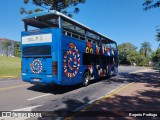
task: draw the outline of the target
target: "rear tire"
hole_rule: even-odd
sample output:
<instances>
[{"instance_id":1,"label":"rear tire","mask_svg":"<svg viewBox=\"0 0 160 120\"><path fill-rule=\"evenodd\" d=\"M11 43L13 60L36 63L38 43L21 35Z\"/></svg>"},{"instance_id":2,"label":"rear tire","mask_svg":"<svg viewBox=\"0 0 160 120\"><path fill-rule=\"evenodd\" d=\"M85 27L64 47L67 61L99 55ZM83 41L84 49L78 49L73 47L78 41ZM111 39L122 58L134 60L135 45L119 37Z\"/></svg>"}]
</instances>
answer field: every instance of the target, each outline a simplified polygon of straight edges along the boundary
<instances>
[{"instance_id":1,"label":"rear tire","mask_svg":"<svg viewBox=\"0 0 160 120\"><path fill-rule=\"evenodd\" d=\"M84 87L89 85L89 79L90 77L89 72L85 72L83 76L82 83L82 84Z\"/></svg>"}]
</instances>

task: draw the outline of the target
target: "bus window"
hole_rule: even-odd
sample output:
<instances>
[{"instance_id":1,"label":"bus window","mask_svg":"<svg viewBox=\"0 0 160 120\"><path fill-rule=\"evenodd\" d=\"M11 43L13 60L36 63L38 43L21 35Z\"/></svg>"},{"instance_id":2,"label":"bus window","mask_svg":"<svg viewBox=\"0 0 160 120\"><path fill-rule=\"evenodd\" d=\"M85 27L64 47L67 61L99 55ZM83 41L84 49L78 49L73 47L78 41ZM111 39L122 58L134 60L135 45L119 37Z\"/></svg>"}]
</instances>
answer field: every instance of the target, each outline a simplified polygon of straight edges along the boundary
<instances>
[{"instance_id":1,"label":"bus window","mask_svg":"<svg viewBox=\"0 0 160 120\"><path fill-rule=\"evenodd\" d=\"M116 44L114 43L112 43L110 44L111 48L116 50L117 48Z\"/></svg>"},{"instance_id":2,"label":"bus window","mask_svg":"<svg viewBox=\"0 0 160 120\"><path fill-rule=\"evenodd\" d=\"M108 56L106 56L106 64L109 65L110 61L110 57Z\"/></svg>"},{"instance_id":3,"label":"bus window","mask_svg":"<svg viewBox=\"0 0 160 120\"><path fill-rule=\"evenodd\" d=\"M72 34L72 37L79 39L79 36L75 34Z\"/></svg>"},{"instance_id":4,"label":"bus window","mask_svg":"<svg viewBox=\"0 0 160 120\"><path fill-rule=\"evenodd\" d=\"M72 36L70 32L67 32L67 36L73 37Z\"/></svg>"},{"instance_id":5,"label":"bus window","mask_svg":"<svg viewBox=\"0 0 160 120\"><path fill-rule=\"evenodd\" d=\"M106 64L106 56L102 55L100 56L101 62L102 65Z\"/></svg>"},{"instance_id":6,"label":"bus window","mask_svg":"<svg viewBox=\"0 0 160 120\"><path fill-rule=\"evenodd\" d=\"M37 55L35 56L39 55L37 56L42 55L51 55L51 46L49 45L42 45L40 46L29 46L23 47L23 56L32 56Z\"/></svg>"},{"instance_id":7,"label":"bus window","mask_svg":"<svg viewBox=\"0 0 160 120\"><path fill-rule=\"evenodd\" d=\"M83 55L83 65L91 65L91 54L85 53Z\"/></svg>"},{"instance_id":8,"label":"bus window","mask_svg":"<svg viewBox=\"0 0 160 120\"><path fill-rule=\"evenodd\" d=\"M113 64L113 57L110 57L110 64Z\"/></svg>"},{"instance_id":9,"label":"bus window","mask_svg":"<svg viewBox=\"0 0 160 120\"><path fill-rule=\"evenodd\" d=\"M80 36L81 41L82 40L85 40L85 37Z\"/></svg>"}]
</instances>

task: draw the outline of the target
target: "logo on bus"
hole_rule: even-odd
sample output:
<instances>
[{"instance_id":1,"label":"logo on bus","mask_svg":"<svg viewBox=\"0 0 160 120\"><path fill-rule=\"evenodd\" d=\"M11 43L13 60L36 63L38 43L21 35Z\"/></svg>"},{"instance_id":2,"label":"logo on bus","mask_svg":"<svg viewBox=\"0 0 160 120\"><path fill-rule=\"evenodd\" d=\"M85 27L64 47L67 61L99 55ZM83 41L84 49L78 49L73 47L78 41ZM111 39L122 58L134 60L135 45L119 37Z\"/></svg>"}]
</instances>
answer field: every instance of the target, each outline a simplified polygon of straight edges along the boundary
<instances>
[{"instance_id":1,"label":"logo on bus","mask_svg":"<svg viewBox=\"0 0 160 120\"><path fill-rule=\"evenodd\" d=\"M33 61L30 65L31 71L35 74L39 74L42 70L42 62L40 60L36 59L34 60Z\"/></svg>"},{"instance_id":2,"label":"logo on bus","mask_svg":"<svg viewBox=\"0 0 160 120\"><path fill-rule=\"evenodd\" d=\"M79 70L80 64L80 55L78 50L74 44L72 43L70 43L69 46L71 49L67 51L66 52L64 55L64 62L63 60L64 64L64 72L66 75L68 77L72 78L76 76Z\"/></svg>"}]
</instances>

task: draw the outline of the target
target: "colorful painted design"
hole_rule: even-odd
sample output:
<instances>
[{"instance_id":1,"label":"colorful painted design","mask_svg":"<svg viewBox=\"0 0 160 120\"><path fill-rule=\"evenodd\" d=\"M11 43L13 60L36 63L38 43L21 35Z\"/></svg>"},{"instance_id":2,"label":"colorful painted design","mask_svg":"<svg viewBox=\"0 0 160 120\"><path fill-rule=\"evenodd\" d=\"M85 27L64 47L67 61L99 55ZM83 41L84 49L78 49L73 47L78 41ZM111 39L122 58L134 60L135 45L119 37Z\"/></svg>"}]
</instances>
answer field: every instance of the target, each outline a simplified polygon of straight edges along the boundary
<instances>
[{"instance_id":1,"label":"colorful painted design","mask_svg":"<svg viewBox=\"0 0 160 120\"><path fill-rule=\"evenodd\" d=\"M95 77L94 76L93 70L93 66L92 65L88 65L88 68L90 72L90 78L92 81Z\"/></svg>"},{"instance_id":2,"label":"colorful painted design","mask_svg":"<svg viewBox=\"0 0 160 120\"><path fill-rule=\"evenodd\" d=\"M64 72L66 76L72 78L76 76L79 70L80 64L80 55L78 50L74 44L72 43L69 44L69 45L71 49L67 51L66 52L64 55L64 61L63 59L64 65Z\"/></svg>"},{"instance_id":3,"label":"colorful painted design","mask_svg":"<svg viewBox=\"0 0 160 120\"><path fill-rule=\"evenodd\" d=\"M39 59L35 59L35 61L34 59L32 63L30 63L30 65L31 71L35 74L39 74L42 70L42 63Z\"/></svg>"},{"instance_id":4,"label":"colorful painted design","mask_svg":"<svg viewBox=\"0 0 160 120\"><path fill-rule=\"evenodd\" d=\"M93 54L93 50L92 46L93 46L91 42L87 42L86 47L86 53ZM92 65L88 65L88 69L89 69L91 76L90 74L90 79L94 79L93 66Z\"/></svg>"},{"instance_id":5,"label":"colorful painted design","mask_svg":"<svg viewBox=\"0 0 160 120\"><path fill-rule=\"evenodd\" d=\"M107 47L105 47L105 51L107 52L108 56L110 56L110 49Z\"/></svg>"},{"instance_id":6,"label":"colorful painted design","mask_svg":"<svg viewBox=\"0 0 160 120\"><path fill-rule=\"evenodd\" d=\"M104 55L106 51L105 47L96 45L96 54L100 55Z\"/></svg>"},{"instance_id":7,"label":"colorful painted design","mask_svg":"<svg viewBox=\"0 0 160 120\"><path fill-rule=\"evenodd\" d=\"M98 54L99 56L100 52L100 46L99 48L97 44L96 46L96 54Z\"/></svg>"},{"instance_id":8,"label":"colorful painted design","mask_svg":"<svg viewBox=\"0 0 160 120\"><path fill-rule=\"evenodd\" d=\"M93 53L92 43L91 42L87 42L86 47L86 53L94 54Z\"/></svg>"}]
</instances>

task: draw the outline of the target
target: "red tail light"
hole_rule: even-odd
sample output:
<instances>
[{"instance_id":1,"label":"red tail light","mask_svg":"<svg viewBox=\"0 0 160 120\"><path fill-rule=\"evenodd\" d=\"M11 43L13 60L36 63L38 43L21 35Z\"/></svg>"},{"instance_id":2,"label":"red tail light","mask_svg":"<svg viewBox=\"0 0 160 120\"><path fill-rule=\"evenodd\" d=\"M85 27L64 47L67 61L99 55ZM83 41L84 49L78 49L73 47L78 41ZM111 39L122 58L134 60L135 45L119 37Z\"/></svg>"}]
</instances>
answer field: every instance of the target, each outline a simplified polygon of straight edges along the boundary
<instances>
[{"instance_id":1,"label":"red tail light","mask_svg":"<svg viewBox=\"0 0 160 120\"><path fill-rule=\"evenodd\" d=\"M22 60L21 62L21 74L22 72Z\"/></svg>"},{"instance_id":2,"label":"red tail light","mask_svg":"<svg viewBox=\"0 0 160 120\"><path fill-rule=\"evenodd\" d=\"M58 63L56 62L52 62L52 74L54 75L58 74Z\"/></svg>"}]
</instances>

